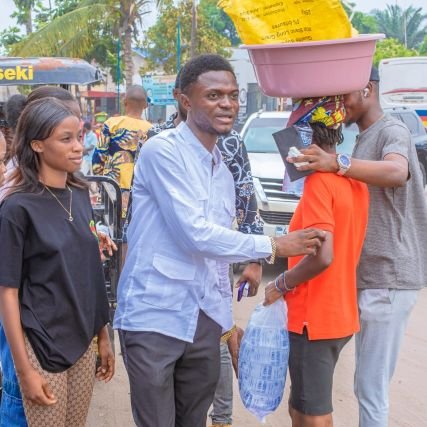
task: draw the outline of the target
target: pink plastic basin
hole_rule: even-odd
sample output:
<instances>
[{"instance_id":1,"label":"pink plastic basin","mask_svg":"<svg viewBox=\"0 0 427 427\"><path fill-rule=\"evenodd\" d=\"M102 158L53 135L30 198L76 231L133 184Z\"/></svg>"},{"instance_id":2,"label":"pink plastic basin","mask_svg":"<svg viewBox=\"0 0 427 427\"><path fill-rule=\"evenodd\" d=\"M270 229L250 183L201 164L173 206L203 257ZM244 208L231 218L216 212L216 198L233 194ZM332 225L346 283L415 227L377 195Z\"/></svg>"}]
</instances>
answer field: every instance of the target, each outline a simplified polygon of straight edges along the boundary
<instances>
[{"instance_id":1,"label":"pink plastic basin","mask_svg":"<svg viewBox=\"0 0 427 427\"><path fill-rule=\"evenodd\" d=\"M345 94L364 88L368 82L377 40L385 38L384 34L369 34L343 39L309 42L285 43L254 45L242 45L241 48L247 49L257 77L258 82L263 92L267 95L275 97L308 97Z\"/></svg>"}]
</instances>

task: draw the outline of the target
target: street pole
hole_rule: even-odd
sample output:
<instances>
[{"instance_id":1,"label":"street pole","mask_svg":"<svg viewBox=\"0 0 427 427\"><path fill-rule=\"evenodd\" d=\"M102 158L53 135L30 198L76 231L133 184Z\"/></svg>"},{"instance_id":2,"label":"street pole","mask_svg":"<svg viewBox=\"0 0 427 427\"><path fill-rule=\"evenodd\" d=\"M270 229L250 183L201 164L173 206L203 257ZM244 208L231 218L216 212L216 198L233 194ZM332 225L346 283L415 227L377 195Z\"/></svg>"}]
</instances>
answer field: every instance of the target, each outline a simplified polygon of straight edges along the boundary
<instances>
[{"instance_id":1,"label":"street pole","mask_svg":"<svg viewBox=\"0 0 427 427\"><path fill-rule=\"evenodd\" d=\"M177 33L177 74L180 70L181 66L181 26L180 19L178 16Z\"/></svg>"},{"instance_id":2,"label":"street pole","mask_svg":"<svg viewBox=\"0 0 427 427\"><path fill-rule=\"evenodd\" d=\"M197 23L197 15L196 0L193 0L192 5L192 18L191 39L191 47L190 54L191 58L194 58L196 54L196 43Z\"/></svg>"},{"instance_id":3,"label":"street pole","mask_svg":"<svg viewBox=\"0 0 427 427\"><path fill-rule=\"evenodd\" d=\"M404 40L405 48L407 48L407 22L406 9L403 14L404 26Z\"/></svg>"},{"instance_id":4,"label":"street pole","mask_svg":"<svg viewBox=\"0 0 427 427\"><path fill-rule=\"evenodd\" d=\"M119 116L120 114L120 81L121 75L120 56L120 52L121 48L120 41L120 37L118 38L117 49L117 109Z\"/></svg>"}]
</instances>

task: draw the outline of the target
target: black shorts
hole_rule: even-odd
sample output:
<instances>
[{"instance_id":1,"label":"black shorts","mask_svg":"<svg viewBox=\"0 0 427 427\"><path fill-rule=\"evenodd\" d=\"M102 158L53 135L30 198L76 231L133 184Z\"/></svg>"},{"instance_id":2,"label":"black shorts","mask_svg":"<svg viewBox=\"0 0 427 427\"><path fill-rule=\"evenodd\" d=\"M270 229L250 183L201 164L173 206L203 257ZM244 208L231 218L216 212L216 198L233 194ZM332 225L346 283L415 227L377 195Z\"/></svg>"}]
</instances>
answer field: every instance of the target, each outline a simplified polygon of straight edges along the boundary
<instances>
[{"instance_id":1,"label":"black shorts","mask_svg":"<svg viewBox=\"0 0 427 427\"><path fill-rule=\"evenodd\" d=\"M308 340L306 328L304 328L303 335L289 332L290 344L289 369L291 381L291 391L289 401L290 406L302 414L316 416L325 415L333 412L332 403L332 390L334 369L340 353L342 349L352 336L336 339Z\"/></svg>"}]
</instances>

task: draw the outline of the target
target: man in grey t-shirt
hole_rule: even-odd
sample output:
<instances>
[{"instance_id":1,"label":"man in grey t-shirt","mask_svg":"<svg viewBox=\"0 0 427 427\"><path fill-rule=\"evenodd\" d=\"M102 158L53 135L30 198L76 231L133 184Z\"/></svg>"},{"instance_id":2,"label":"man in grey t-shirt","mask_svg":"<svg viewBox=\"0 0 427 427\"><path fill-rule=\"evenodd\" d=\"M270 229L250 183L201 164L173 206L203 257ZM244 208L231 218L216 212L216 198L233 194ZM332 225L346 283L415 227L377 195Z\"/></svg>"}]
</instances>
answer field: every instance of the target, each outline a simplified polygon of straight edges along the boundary
<instances>
[{"instance_id":1,"label":"man in grey t-shirt","mask_svg":"<svg viewBox=\"0 0 427 427\"><path fill-rule=\"evenodd\" d=\"M370 195L368 230L358 268L358 296L361 330L356 339L355 393L359 402L359 427L384 427L388 426L389 384L395 369L400 347L408 319L417 298L420 289L427 285L426 257L427 253L427 212L421 175L415 147L408 130L404 124L384 114L379 104L378 87L379 79L377 70L373 68L369 82L364 89L345 96L346 124L357 123L360 133L357 138L352 158L348 156L333 156L324 152L316 145L303 150L304 155L290 160L294 162L310 162L310 165L299 168L338 173L367 183Z\"/></svg>"}]
</instances>

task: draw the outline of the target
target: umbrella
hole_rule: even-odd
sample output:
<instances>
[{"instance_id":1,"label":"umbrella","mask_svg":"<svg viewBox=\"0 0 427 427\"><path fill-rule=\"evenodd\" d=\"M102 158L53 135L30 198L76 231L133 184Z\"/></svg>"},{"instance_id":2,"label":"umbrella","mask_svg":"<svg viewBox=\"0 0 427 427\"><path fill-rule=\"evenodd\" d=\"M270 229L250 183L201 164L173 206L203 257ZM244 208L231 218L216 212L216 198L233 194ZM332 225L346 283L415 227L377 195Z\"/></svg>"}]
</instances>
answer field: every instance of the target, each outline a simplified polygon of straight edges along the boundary
<instances>
[{"instance_id":1,"label":"umbrella","mask_svg":"<svg viewBox=\"0 0 427 427\"><path fill-rule=\"evenodd\" d=\"M97 68L82 59L49 57L31 58L5 57L0 59L0 86L27 85L62 84L63 85L85 85L93 83L103 79L101 71Z\"/></svg>"}]
</instances>

